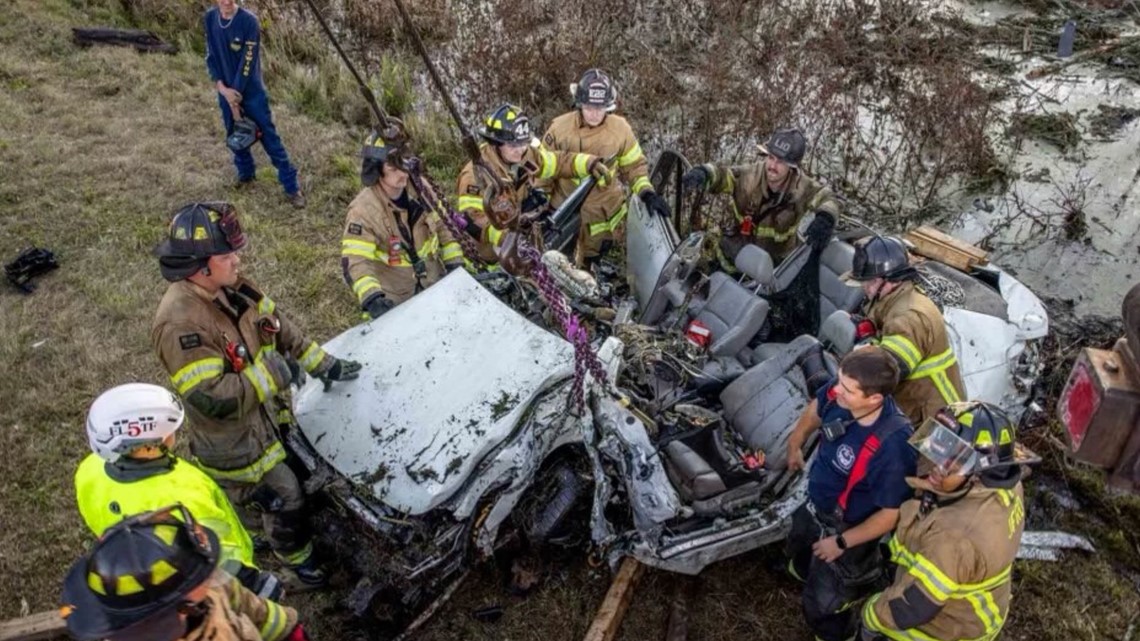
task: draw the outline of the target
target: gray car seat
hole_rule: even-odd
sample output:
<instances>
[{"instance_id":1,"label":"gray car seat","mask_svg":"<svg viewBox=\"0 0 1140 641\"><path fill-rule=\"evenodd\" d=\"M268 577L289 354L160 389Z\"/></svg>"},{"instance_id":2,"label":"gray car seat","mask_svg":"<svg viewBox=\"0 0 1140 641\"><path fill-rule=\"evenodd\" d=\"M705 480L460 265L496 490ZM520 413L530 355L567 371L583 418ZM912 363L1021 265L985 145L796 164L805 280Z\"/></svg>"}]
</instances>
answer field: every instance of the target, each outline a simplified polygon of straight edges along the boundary
<instances>
[{"instance_id":1,"label":"gray car seat","mask_svg":"<svg viewBox=\"0 0 1140 641\"><path fill-rule=\"evenodd\" d=\"M833 239L820 255L819 285L820 295L820 323L837 310L852 312L858 309L864 298L861 289L847 286L838 276L850 270L853 262L854 250L853 246L837 239ZM801 245L779 265L775 272L774 291L782 291L787 289L806 264L810 255L810 248L805 245Z\"/></svg>"},{"instance_id":2,"label":"gray car seat","mask_svg":"<svg viewBox=\"0 0 1140 641\"><path fill-rule=\"evenodd\" d=\"M764 324L769 310L769 303L726 273L716 272L710 278L709 292L706 301L690 310L690 318L700 321L710 329L711 337L709 352L712 357L732 357L743 350ZM747 245L737 255L735 263L738 269L762 286L771 284L773 279L772 261L767 252L753 245Z\"/></svg>"}]
</instances>

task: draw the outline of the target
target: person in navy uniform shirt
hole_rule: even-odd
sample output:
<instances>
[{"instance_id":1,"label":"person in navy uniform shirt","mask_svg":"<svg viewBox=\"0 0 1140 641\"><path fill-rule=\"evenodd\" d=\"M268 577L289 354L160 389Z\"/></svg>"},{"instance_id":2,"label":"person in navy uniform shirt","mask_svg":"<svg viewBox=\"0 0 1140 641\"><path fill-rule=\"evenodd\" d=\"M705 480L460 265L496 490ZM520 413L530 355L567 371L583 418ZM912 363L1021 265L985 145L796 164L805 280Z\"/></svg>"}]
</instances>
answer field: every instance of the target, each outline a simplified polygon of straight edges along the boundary
<instances>
[{"instance_id":1,"label":"person in navy uniform shirt","mask_svg":"<svg viewBox=\"0 0 1140 641\"><path fill-rule=\"evenodd\" d=\"M917 454L908 442L914 432L908 418L898 410L890 394L898 384L899 372L896 360L879 347L868 346L848 354L839 364L838 376L810 402L796 424L788 446L788 470L793 471L805 468L803 447L809 436L820 430L819 449L808 475L808 501L796 511L786 546L789 573L805 583L802 601L805 619L820 641L845 641L857 634L859 608L852 605L875 590L883 577L879 539L896 527L900 505L914 493L904 479L915 474Z\"/></svg>"},{"instance_id":2,"label":"person in navy uniform shirt","mask_svg":"<svg viewBox=\"0 0 1140 641\"><path fill-rule=\"evenodd\" d=\"M260 68L260 26L255 14L237 6L236 0L217 0L217 6L207 10L204 16L204 26L206 38L206 62L210 77L214 81L227 137L233 133L235 121L245 116L254 121L260 131L260 140L268 156L277 170L278 178L290 203L297 208L305 207L305 198L298 184L297 172L275 128ZM247 185L255 179L255 166L251 148L232 153L237 172L237 186Z\"/></svg>"}]
</instances>

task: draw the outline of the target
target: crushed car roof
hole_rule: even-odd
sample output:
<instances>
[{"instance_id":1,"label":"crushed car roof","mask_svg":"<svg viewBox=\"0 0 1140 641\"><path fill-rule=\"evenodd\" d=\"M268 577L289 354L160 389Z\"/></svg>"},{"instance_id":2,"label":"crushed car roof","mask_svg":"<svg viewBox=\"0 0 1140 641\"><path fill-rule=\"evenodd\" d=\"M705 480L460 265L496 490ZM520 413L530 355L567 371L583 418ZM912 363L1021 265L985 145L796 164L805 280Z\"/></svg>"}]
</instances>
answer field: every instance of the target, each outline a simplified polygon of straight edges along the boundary
<instances>
[{"instance_id":1,"label":"crushed car roof","mask_svg":"<svg viewBox=\"0 0 1140 641\"><path fill-rule=\"evenodd\" d=\"M345 477L372 491L376 498L402 513L421 514L443 503L458 490L479 460L509 436L535 396L554 383L573 375L573 349L569 343L532 323L506 306L460 269L418 295L379 318L350 329L323 345L328 352L340 358L359 361L363 366L359 380L336 384L325 393L320 382L312 379L297 393L294 410L303 433L321 456Z\"/></svg>"}]
</instances>

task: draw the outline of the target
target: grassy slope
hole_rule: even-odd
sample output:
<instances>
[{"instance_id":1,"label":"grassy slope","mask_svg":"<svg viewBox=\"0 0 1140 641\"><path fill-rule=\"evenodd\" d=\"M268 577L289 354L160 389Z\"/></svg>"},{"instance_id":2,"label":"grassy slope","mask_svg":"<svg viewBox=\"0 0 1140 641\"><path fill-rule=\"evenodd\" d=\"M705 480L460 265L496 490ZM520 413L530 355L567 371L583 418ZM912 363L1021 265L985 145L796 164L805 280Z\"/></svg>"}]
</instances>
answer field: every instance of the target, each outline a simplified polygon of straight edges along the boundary
<instances>
[{"instance_id":1,"label":"grassy slope","mask_svg":"<svg viewBox=\"0 0 1140 641\"><path fill-rule=\"evenodd\" d=\"M356 189L352 157L358 132L309 120L279 100L274 105L278 126L301 171L310 197L309 209L297 213L282 202L271 168L263 161L256 189L238 194L227 187L233 173L223 146L216 106L199 55L142 56L121 48L78 49L69 42L69 26L113 22L115 17L84 12L65 0L9 0L0 29L0 256L5 259L30 242L56 250L64 267L43 280L40 292L26 297L0 287L0 450L6 455L0 485L0 619L18 615L23 600L35 611L55 607L61 574L88 541L74 508L71 474L86 450L82 425L86 404L105 387L132 380L164 380L147 342L150 319L164 285L149 254L173 208L186 200L228 198L237 203L253 241L243 264L315 337L327 338L352 322L352 300L337 273L337 239L345 205ZM497 569L482 567L421 637L426 639L555 640L580 638L609 580L605 574L577 563L555 574L538 593L523 601L506 596ZM1136 590L1102 557L1072 556L1064 564L1019 563L1014 612L1006 639L1122 639L1140 605ZM807 635L798 616L798 588L765 570L771 550L709 569L692 606L693 639L743 640L797 638ZM651 572L637 594L620 638L634 640L661 638L673 579ZM334 600L336 594L297 600L319 635L336 639L337 622L321 614ZM496 603L507 607L503 621L493 625L474 623L468 615L472 609ZM1096 506L1109 514L1137 514L1134 501Z\"/></svg>"}]
</instances>

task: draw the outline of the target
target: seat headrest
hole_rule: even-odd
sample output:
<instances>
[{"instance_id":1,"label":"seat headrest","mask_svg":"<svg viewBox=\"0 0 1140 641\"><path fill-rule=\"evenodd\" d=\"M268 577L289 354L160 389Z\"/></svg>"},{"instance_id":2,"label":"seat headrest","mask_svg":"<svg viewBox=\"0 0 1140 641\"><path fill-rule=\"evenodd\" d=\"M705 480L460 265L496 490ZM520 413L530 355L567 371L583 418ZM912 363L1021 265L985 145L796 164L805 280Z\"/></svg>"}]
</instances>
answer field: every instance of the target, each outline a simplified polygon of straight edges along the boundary
<instances>
[{"instance_id":1,"label":"seat headrest","mask_svg":"<svg viewBox=\"0 0 1140 641\"><path fill-rule=\"evenodd\" d=\"M822 342L830 346L833 352L842 356L851 351L854 347L856 340L856 327L850 313L843 310L836 310L827 317L822 324L819 331L819 337Z\"/></svg>"},{"instance_id":2,"label":"seat headrest","mask_svg":"<svg viewBox=\"0 0 1140 641\"><path fill-rule=\"evenodd\" d=\"M747 244L740 250L735 259L735 266L742 272L761 284L770 287L775 281L774 267L772 259L768 252L755 245Z\"/></svg>"}]
</instances>

